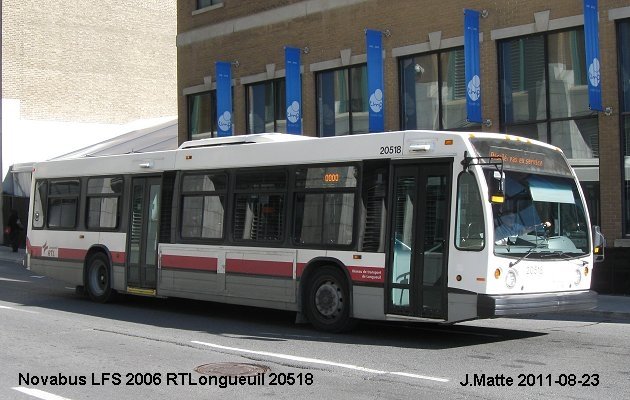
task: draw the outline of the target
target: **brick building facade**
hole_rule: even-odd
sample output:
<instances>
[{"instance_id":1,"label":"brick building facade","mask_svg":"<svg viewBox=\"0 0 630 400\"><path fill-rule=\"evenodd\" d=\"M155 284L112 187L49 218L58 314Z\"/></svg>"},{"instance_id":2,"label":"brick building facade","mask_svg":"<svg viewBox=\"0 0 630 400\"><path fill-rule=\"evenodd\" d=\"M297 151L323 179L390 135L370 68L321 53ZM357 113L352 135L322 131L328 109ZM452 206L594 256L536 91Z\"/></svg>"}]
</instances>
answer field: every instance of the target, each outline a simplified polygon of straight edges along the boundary
<instances>
[{"instance_id":1,"label":"brick building facade","mask_svg":"<svg viewBox=\"0 0 630 400\"><path fill-rule=\"evenodd\" d=\"M14 0L2 0L2 76L4 173L11 163L37 161L60 155L123 133L119 127L136 120L172 116L176 115L176 1L151 0L135 2L79 0L71 2L37 2ZM56 142L50 141L49 137L57 137Z\"/></svg>"},{"instance_id":2,"label":"brick building facade","mask_svg":"<svg viewBox=\"0 0 630 400\"><path fill-rule=\"evenodd\" d=\"M13 0L3 0L3 98L20 99L22 116L27 119L67 120L85 122L124 123L134 119L171 115L174 111L175 66L174 62L175 2L153 0L130 4L113 1L98 2L83 0L69 4L62 2L28 2Z\"/></svg>"},{"instance_id":3,"label":"brick building facade","mask_svg":"<svg viewBox=\"0 0 630 400\"><path fill-rule=\"evenodd\" d=\"M285 46L301 48L303 135L319 136L362 132L361 104L366 102L361 93L366 57L364 30L368 28L383 31L385 91L385 130L394 130L415 128L473 130L513 133L549 142L562 148L577 172L588 200L593 223L600 225L608 241L609 261L610 281L615 281L615 266L630 255L630 170L630 146L630 58L622 44L630 45L630 8L626 0L599 0L602 93L604 107L610 107L610 113L591 112L587 106L583 30L584 19L581 1L506 0L448 1L322 0L216 1L178 0L178 25L177 48L179 141L211 136L216 125L214 107L215 61L232 61L234 131L238 134L257 132L259 126L282 131L282 114L272 108L283 87ZM488 124L472 125L461 120L461 83L464 8L488 11L480 21L480 38L483 115ZM322 99L328 75L348 87L347 126L327 133ZM259 93L271 98L260 113L255 110ZM630 279L624 274L627 283L620 291L630 291ZM426 75L408 74L414 67ZM262 125L254 123L257 118L264 120ZM335 86L335 97L341 90Z\"/></svg>"}]
</instances>

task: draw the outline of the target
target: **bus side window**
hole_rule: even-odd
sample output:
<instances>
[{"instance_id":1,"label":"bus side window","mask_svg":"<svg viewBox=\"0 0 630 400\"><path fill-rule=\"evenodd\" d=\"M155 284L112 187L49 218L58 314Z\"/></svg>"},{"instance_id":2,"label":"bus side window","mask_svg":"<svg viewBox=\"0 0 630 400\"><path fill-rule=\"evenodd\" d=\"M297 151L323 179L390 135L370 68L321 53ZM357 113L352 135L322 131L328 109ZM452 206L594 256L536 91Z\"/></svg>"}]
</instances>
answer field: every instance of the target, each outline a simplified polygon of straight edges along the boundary
<instances>
[{"instance_id":1,"label":"bus side window","mask_svg":"<svg viewBox=\"0 0 630 400\"><path fill-rule=\"evenodd\" d=\"M45 225L45 209L47 202L47 181L43 180L38 180L35 185L36 187L34 195L33 212L32 221L33 228L43 228Z\"/></svg>"},{"instance_id":2,"label":"bus side window","mask_svg":"<svg viewBox=\"0 0 630 400\"><path fill-rule=\"evenodd\" d=\"M458 181L457 202L456 219L457 217L455 243L457 248L464 250L480 250L484 248L485 242L485 227L481 197L478 185L474 175L470 172L462 172L459 176Z\"/></svg>"}]
</instances>

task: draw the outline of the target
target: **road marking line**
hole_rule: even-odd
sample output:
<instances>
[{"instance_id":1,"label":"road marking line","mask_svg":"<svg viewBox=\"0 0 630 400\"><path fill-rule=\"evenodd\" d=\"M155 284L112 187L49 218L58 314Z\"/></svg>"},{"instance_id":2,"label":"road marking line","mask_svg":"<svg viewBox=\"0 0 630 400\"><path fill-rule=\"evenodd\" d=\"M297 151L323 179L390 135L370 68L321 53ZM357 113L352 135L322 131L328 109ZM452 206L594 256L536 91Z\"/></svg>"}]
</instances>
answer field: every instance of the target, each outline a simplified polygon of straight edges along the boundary
<instances>
[{"instance_id":1,"label":"road marking line","mask_svg":"<svg viewBox=\"0 0 630 400\"><path fill-rule=\"evenodd\" d=\"M32 283L29 281L19 280L7 278L4 278L0 277L0 281L16 282L23 283Z\"/></svg>"},{"instance_id":2,"label":"road marking line","mask_svg":"<svg viewBox=\"0 0 630 400\"><path fill-rule=\"evenodd\" d=\"M440 378L421 375L402 372L388 372L391 374L396 375L413 378L420 379L430 380L440 382L449 382L449 380L444 378Z\"/></svg>"},{"instance_id":3,"label":"road marking line","mask_svg":"<svg viewBox=\"0 0 630 400\"><path fill-rule=\"evenodd\" d=\"M34 397L45 400L70 400L70 399L53 394L43 391L36 389L21 387L13 387L12 389Z\"/></svg>"},{"instance_id":4,"label":"road marking line","mask_svg":"<svg viewBox=\"0 0 630 400\"><path fill-rule=\"evenodd\" d=\"M374 369L353 365L318 359L289 355L285 354L251 350L225 346L199 341L190 341L193 343L219 349L237 352L253 354L301 362L339 367L359 371L382 375L389 374L398 375L420 379L426 379L441 382L449 382L448 379L398 372L392 372Z\"/></svg>"},{"instance_id":5,"label":"road marking line","mask_svg":"<svg viewBox=\"0 0 630 400\"><path fill-rule=\"evenodd\" d=\"M6 306L4 306L0 305L0 309L5 309L17 311L29 313L38 314L38 312L27 310L25 310L17 308Z\"/></svg>"},{"instance_id":6,"label":"road marking line","mask_svg":"<svg viewBox=\"0 0 630 400\"><path fill-rule=\"evenodd\" d=\"M33 275L29 277L34 278L41 279L46 277L44 276L39 276Z\"/></svg>"},{"instance_id":7,"label":"road marking line","mask_svg":"<svg viewBox=\"0 0 630 400\"><path fill-rule=\"evenodd\" d=\"M296 338L313 339L329 339L332 337L326 336L302 335L294 334L277 333L271 332L260 332L261 335L267 335L277 337L292 337Z\"/></svg>"}]
</instances>

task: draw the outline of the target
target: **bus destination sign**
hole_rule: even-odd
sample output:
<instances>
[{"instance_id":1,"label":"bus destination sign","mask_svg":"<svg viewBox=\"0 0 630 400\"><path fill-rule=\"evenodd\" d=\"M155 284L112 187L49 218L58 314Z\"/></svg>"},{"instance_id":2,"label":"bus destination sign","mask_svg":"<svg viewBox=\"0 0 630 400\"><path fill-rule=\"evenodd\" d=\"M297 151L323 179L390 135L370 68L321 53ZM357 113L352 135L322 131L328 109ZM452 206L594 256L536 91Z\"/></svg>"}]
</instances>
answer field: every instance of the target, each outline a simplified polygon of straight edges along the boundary
<instances>
[{"instance_id":1,"label":"bus destination sign","mask_svg":"<svg viewBox=\"0 0 630 400\"><path fill-rule=\"evenodd\" d=\"M512 165L516 166L533 167L544 169L544 155L539 153L535 153L522 150L518 150L505 148L501 148L492 146L490 149L490 157L499 157L503 159L504 164Z\"/></svg>"},{"instance_id":2,"label":"bus destination sign","mask_svg":"<svg viewBox=\"0 0 630 400\"><path fill-rule=\"evenodd\" d=\"M562 152L552 148L537 145L523 141L508 140L496 138L473 138L471 141L477 153L480 157L500 157L503 161L504 169L515 170L531 173L538 173L559 176L572 176L571 169L567 164Z\"/></svg>"}]
</instances>

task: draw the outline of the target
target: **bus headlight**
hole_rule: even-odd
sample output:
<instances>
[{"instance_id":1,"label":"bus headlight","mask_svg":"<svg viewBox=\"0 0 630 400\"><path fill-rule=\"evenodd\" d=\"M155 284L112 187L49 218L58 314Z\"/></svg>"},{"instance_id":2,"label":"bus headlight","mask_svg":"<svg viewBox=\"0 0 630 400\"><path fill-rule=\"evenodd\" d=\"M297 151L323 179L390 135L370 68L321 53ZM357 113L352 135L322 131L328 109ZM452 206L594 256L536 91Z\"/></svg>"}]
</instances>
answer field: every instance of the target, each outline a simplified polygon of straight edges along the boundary
<instances>
[{"instance_id":1,"label":"bus headlight","mask_svg":"<svg viewBox=\"0 0 630 400\"><path fill-rule=\"evenodd\" d=\"M516 285L517 277L517 275L515 271L511 269L507 272L505 280L506 286L511 289Z\"/></svg>"},{"instance_id":2,"label":"bus headlight","mask_svg":"<svg viewBox=\"0 0 630 400\"><path fill-rule=\"evenodd\" d=\"M575 276L574 284L576 285L576 286L580 284L582 278L582 274L580 269L576 269Z\"/></svg>"}]
</instances>

